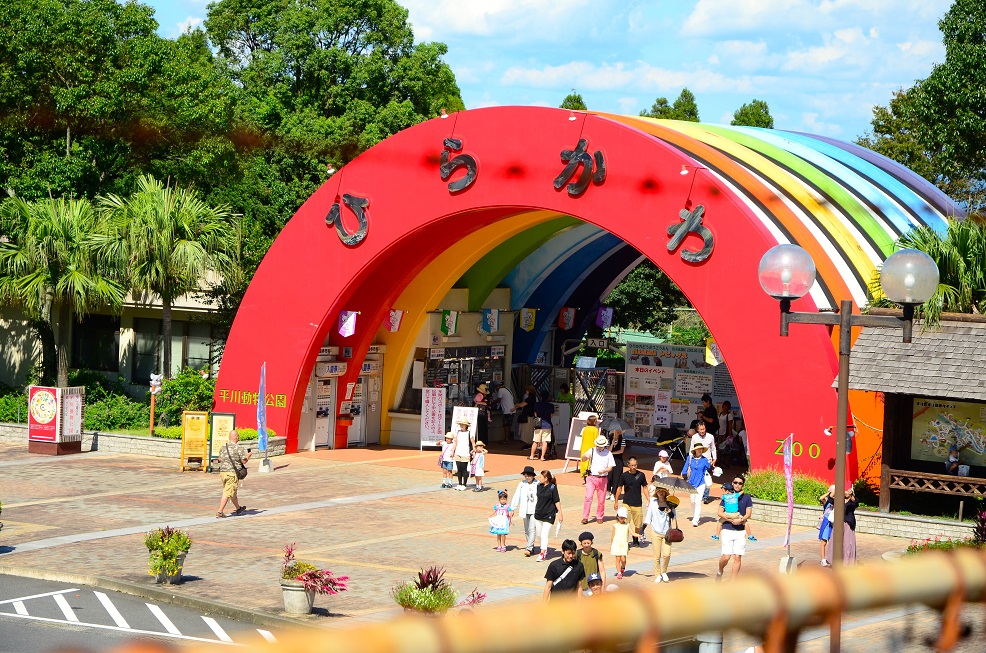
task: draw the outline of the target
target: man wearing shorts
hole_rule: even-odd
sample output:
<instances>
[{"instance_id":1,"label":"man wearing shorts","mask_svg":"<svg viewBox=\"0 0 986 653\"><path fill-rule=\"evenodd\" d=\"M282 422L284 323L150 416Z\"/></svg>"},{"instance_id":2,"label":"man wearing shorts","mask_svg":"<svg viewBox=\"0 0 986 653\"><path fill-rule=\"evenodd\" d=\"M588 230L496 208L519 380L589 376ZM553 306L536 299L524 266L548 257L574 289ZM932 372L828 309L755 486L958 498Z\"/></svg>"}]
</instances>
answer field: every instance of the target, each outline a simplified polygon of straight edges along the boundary
<instances>
[{"instance_id":1,"label":"man wearing shorts","mask_svg":"<svg viewBox=\"0 0 986 653\"><path fill-rule=\"evenodd\" d=\"M226 518L224 510L228 502L232 502L235 510L230 514L241 515L247 508L238 503L237 491L240 482L235 470L244 468L252 455L252 450L248 449L244 454L242 447L238 443L239 438L236 430L230 430L228 437L228 443L221 448L219 457L220 463L220 476L223 483L223 492L216 518Z\"/></svg>"},{"instance_id":2,"label":"man wearing shorts","mask_svg":"<svg viewBox=\"0 0 986 653\"><path fill-rule=\"evenodd\" d=\"M551 440L552 430L552 424L551 419L554 412L553 404L549 402L546 393L540 396L540 400L536 403L534 416L535 426L529 459L533 460L537 458L536 452L540 445L540 460L546 460L546 454Z\"/></svg>"},{"instance_id":3,"label":"man wearing shorts","mask_svg":"<svg viewBox=\"0 0 986 653\"><path fill-rule=\"evenodd\" d=\"M736 476L732 481L733 493L740 493L737 502L738 517L726 518L726 511L725 501L721 500L718 512L718 517L723 520L721 536L721 555L715 580L721 581L724 570L731 557L733 561L731 579L735 579L740 571L746 544L746 522L750 520L752 513L752 498L743 492L745 482L743 476Z\"/></svg>"}]
</instances>

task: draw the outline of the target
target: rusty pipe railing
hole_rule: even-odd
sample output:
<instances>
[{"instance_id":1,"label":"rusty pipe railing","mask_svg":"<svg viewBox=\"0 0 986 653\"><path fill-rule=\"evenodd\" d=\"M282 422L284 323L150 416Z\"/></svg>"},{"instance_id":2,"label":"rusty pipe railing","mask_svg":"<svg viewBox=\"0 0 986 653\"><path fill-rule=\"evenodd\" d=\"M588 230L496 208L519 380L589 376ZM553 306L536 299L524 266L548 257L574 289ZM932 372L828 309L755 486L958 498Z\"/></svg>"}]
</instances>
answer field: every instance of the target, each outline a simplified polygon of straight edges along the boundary
<instances>
[{"instance_id":1,"label":"rusty pipe railing","mask_svg":"<svg viewBox=\"0 0 986 653\"><path fill-rule=\"evenodd\" d=\"M623 589L597 597L486 607L472 614L437 619L405 615L385 623L321 632L296 632L283 635L277 643L261 644L250 650L272 652L339 653L556 653L588 649L654 651L654 642L735 628L764 639L768 652L793 650L797 632L809 625L816 625L839 613L916 603L943 610L944 620L938 650L949 651L957 636L960 604L986 600L986 551L962 549L950 553L930 552L889 563L875 563L836 570L813 568L787 576L745 575L733 582L715 584L709 580L680 581L643 590ZM217 652L219 647L203 646L185 650Z\"/></svg>"}]
</instances>

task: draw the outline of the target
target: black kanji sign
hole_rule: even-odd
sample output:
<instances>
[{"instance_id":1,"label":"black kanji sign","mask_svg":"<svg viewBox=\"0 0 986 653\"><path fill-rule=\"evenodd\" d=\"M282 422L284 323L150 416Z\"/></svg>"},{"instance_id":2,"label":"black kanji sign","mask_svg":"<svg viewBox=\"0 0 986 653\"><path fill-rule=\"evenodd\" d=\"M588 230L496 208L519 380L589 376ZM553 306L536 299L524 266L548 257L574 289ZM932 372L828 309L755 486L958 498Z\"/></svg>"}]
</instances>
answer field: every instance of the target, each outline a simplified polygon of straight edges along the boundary
<instances>
[{"instance_id":1,"label":"black kanji sign","mask_svg":"<svg viewBox=\"0 0 986 653\"><path fill-rule=\"evenodd\" d=\"M461 178L447 184L450 192L457 192L467 189L475 182L477 175L477 162L474 156L461 153L451 158L451 152L460 152L463 145L461 139L451 138L446 138L443 143L444 147L441 156L440 176L443 181L447 181L456 170L465 166L466 174Z\"/></svg>"},{"instance_id":2,"label":"black kanji sign","mask_svg":"<svg viewBox=\"0 0 986 653\"><path fill-rule=\"evenodd\" d=\"M699 205L693 210L682 209L679 214L683 222L671 225L667 229L668 235L672 237L667 246L668 252L674 252L681 244L689 233L693 233L701 237L705 243L700 250L683 250L681 254L682 259L688 262L697 263L704 261L711 255L714 247L714 238L712 233L702 222L705 209L703 205Z\"/></svg>"},{"instance_id":3,"label":"black kanji sign","mask_svg":"<svg viewBox=\"0 0 986 653\"><path fill-rule=\"evenodd\" d=\"M556 190L560 190L576 173L579 166L583 167L576 180L568 184L567 191L570 196L577 197L586 191L591 181L597 184L604 183L606 176L606 167L602 152L598 150L591 156L587 151L587 139L580 139L575 150L562 150L561 155L561 161L568 163L560 174L555 178L553 184Z\"/></svg>"},{"instance_id":4,"label":"black kanji sign","mask_svg":"<svg viewBox=\"0 0 986 653\"><path fill-rule=\"evenodd\" d=\"M334 226L342 243L348 246L355 246L359 244L365 239L368 229L368 215L366 211L369 202L367 198L360 197L348 194L342 194L342 202L347 205L357 218L359 226L358 230L352 234L348 232L342 222L341 215L341 206L338 200L333 204L325 220L328 226Z\"/></svg>"}]
</instances>

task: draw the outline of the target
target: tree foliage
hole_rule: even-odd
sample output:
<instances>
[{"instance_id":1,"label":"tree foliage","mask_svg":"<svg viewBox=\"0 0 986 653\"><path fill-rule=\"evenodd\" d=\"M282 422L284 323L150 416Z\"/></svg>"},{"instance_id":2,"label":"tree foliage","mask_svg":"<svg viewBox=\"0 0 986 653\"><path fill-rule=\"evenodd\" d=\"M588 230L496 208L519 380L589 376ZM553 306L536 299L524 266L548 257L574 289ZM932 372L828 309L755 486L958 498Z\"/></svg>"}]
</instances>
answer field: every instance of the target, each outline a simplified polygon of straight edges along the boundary
<instances>
[{"instance_id":1,"label":"tree foliage","mask_svg":"<svg viewBox=\"0 0 986 653\"><path fill-rule=\"evenodd\" d=\"M613 326L660 334L676 319L675 309L689 304L679 289L662 271L649 261L645 260L626 276L613 290L603 303L614 308Z\"/></svg>"},{"instance_id":2,"label":"tree foliage","mask_svg":"<svg viewBox=\"0 0 986 653\"><path fill-rule=\"evenodd\" d=\"M573 89L572 92L567 95L561 103L560 108L572 110L587 110L587 107L581 95Z\"/></svg>"},{"instance_id":3,"label":"tree foliage","mask_svg":"<svg viewBox=\"0 0 986 653\"><path fill-rule=\"evenodd\" d=\"M749 103L745 103L737 110L733 113L733 119L730 124L736 126L748 126L772 129L774 124L767 102L755 99Z\"/></svg>"},{"instance_id":4,"label":"tree foliage","mask_svg":"<svg viewBox=\"0 0 986 653\"><path fill-rule=\"evenodd\" d=\"M661 96L655 100L650 110L643 111L639 114L644 117L699 122L699 112L694 94L686 87L681 92L673 104L669 104L667 98Z\"/></svg>"}]
</instances>

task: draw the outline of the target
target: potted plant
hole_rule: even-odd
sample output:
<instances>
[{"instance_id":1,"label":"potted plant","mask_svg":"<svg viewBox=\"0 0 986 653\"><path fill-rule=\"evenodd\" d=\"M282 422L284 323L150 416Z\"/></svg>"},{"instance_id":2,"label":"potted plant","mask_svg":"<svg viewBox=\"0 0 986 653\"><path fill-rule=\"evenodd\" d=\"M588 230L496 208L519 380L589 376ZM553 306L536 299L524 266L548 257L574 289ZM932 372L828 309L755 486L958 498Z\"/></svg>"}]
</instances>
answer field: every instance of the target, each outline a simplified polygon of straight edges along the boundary
<instances>
[{"instance_id":1,"label":"potted plant","mask_svg":"<svg viewBox=\"0 0 986 653\"><path fill-rule=\"evenodd\" d=\"M319 569L308 563L296 560L294 555L295 543L285 546L280 583L285 611L290 614L309 614L313 607L316 593L332 595L348 590L348 576L336 576L329 569Z\"/></svg>"},{"instance_id":2,"label":"potted plant","mask_svg":"<svg viewBox=\"0 0 986 653\"><path fill-rule=\"evenodd\" d=\"M458 593L445 578L445 568L437 566L419 571L416 579L400 583L391 589L391 594L397 604L404 608L405 612L416 612L434 615L443 614L453 607L470 608L482 603L487 595L475 589L462 601L457 603Z\"/></svg>"},{"instance_id":3,"label":"potted plant","mask_svg":"<svg viewBox=\"0 0 986 653\"><path fill-rule=\"evenodd\" d=\"M181 582L181 574L186 555L190 548L192 541L188 534L181 530L167 526L150 531L146 534L144 543L150 554L148 563L150 575L156 576L156 582L161 583L176 584Z\"/></svg>"}]
</instances>

